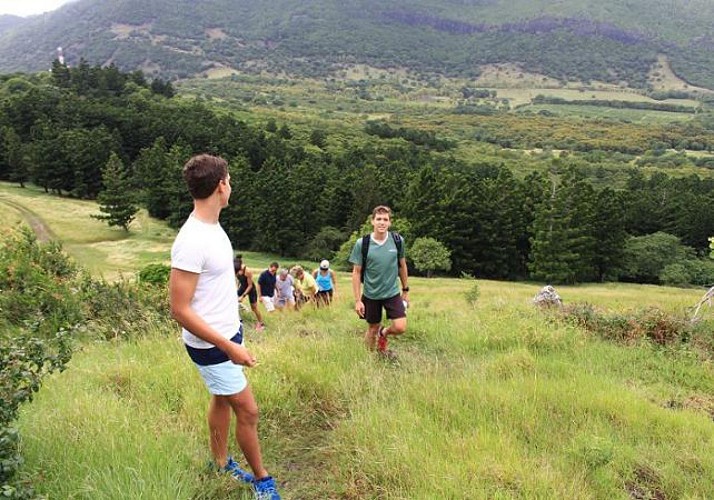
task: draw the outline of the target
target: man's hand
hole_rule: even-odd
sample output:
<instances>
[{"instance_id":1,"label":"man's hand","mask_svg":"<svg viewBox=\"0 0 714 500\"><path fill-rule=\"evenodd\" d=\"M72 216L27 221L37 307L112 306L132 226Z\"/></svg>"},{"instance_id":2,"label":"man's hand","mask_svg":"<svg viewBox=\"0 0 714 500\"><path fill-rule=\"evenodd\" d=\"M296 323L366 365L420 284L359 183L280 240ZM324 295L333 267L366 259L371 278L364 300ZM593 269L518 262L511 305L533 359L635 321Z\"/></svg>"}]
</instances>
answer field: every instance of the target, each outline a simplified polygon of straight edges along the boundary
<instances>
[{"instance_id":1,"label":"man's hand","mask_svg":"<svg viewBox=\"0 0 714 500\"><path fill-rule=\"evenodd\" d=\"M358 315L360 318L364 318L365 311L365 307L362 301L360 300L359 300L355 302L355 310Z\"/></svg>"},{"instance_id":2,"label":"man's hand","mask_svg":"<svg viewBox=\"0 0 714 500\"><path fill-rule=\"evenodd\" d=\"M248 367L252 367L256 365L257 361L248 351L244 346L231 342L227 346L225 352L233 363L241 365Z\"/></svg>"}]
</instances>

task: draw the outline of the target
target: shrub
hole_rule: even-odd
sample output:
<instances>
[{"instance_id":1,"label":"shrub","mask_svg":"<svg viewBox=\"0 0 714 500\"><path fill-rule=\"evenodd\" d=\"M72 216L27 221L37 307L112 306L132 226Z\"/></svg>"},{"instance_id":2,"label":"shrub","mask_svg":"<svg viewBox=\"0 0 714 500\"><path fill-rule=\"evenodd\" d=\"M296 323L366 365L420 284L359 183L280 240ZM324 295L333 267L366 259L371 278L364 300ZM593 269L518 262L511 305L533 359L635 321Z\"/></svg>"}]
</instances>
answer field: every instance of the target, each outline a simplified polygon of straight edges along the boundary
<instances>
[{"instance_id":1,"label":"shrub","mask_svg":"<svg viewBox=\"0 0 714 500\"><path fill-rule=\"evenodd\" d=\"M6 234L0 247L0 497L16 499L35 497L30 486L16 476L21 460L18 452L19 436L11 426L16 418L20 405L31 400L46 375L64 369L71 356L70 341L81 330L90 330L100 338L110 338L144 332L164 320L168 320L167 294L164 287L124 281L113 283L94 279L72 262L57 243L39 243L28 228ZM156 268L147 274L155 278L161 275L162 269Z\"/></svg>"},{"instance_id":2,"label":"shrub","mask_svg":"<svg viewBox=\"0 0 714 500\"><path fill-rule=\"evenodd\" d=\"M480 296L480 288L478 283L474 277L465 273L462 273L462 279L473 281L472 286L464 293L464 297L466 301L471 307L475 308L477 303Z\"/></svg>"},{"instance_id":3,"label":"shrub","mask_svg":"<svg viewBox=\"0 0 714 500\"><path fill-rule=\"evenodd\" d=\"M166 285L168 282L171 270L169 265L158 263L155 263L144 266L138 273L138 282L157 285Z\"/></svg>"},{"instance_id":4,"label":"shrub","mask_svg":"<svg viewBox=\"0 0 714 500\"><path fill-rule=\"evenodd\" d=\"M678 263L667 264L659 275L659 281L663 284L671 286L686 286L690 281L690 274L687 269L687 268L683 263L677 262Z\"/></svg>"},{"instance_id":5,"label":"shrub","mask_svg":"<svg viewBox=\"0 0 714 500\"><path fill-rule=\"evenodd\" d=\"M675 263L683 264L683 262L692 258L694 254L692 249L682 244L679 238L673 235L661 232L631 238L626 242L621 273L620 277L628 281L648 283L658 283L660 275L666 266Z\"/></svg>"},{"instance_id":6,"label":"shrub","mask_svg":"<svg viewBox=\"0 0 714 500\"><path fill-rule=\"evenodd\" d=\"M71 356L68 331L60 330L53 339L42 339L35 337L0 337L0 495L4 498L18 499L35 497L29 485L19 479L17 473L22 462L19 452L19 434L12 424L16 419L21 404L32 400L33 395L40 388L42 379L50 373L63 370Z\"/></svg>"},{"instance_id":7,"label":"shrub","mask_svg":"<svg viewBox=\"0 0 714 500\"><path fill-rule=\"evenodd\" d=\"M450 250L443 244L434 238L422 237L415 240L412 245L410 251L410 256L417 270L427 273L427 277L431 277L434 270L450 271L451 267Z\"/></svg>"},{"instance_id":8,"label":"shrub","mask_svg":"<svg viewBox=\"0 0 714 500\"><path fill-rule=\"evenodd\" d=\"M714 261L703 259L691 259L684 262L684 264L689 274L689 279L688 283L692 285L710 287L714 285Z\"/></svg>"},{"instance_id":9,"label":"shrub","mask_svg":"<svg viewBox=\"0 0 714 500\"><path fill-rule=\"evenodd\" d=\"M686 342L691 338L693 330L691 323L684 317L655 308L648 308L627 313L608 313L598 310L591 305L577 303L565 307L559 312L565 320L586 330L597 334L606 339L611 340L628 342L647 339L659 345L669 345L678 342Z\"/></svg>"},{"instance_id":10,"label":"shrub","mask_svg":"<svg viewBox=\"0 0 714 500\"><path fill-rule=\"evenodd\" d=\"M165 287L161 287L151 284L146 285L134 283L128 281L108 282L87 277L79 286L85 308L86 322L91 324L91 329L94 335L102 339L126 338L142 335L156 325L169 321L169 311L168 298Z\"/></svg>"},{"instance_id":11,"label":"shrub","mask_svg":"<svg viewBox=\"0 0 714 500\"><path fill-rule=\"evenodd\" d=\"M5 241L0 247L0 318L7 324L18 327L32 323L42 324L39 333L51 335L62 327L68 327L82 320L82 301L73 282L80 273L77 267L62 250L61 245L55 242L39 244L31 229L24 227L19 230L5 235Z\"/></svg>"}]
</instances>

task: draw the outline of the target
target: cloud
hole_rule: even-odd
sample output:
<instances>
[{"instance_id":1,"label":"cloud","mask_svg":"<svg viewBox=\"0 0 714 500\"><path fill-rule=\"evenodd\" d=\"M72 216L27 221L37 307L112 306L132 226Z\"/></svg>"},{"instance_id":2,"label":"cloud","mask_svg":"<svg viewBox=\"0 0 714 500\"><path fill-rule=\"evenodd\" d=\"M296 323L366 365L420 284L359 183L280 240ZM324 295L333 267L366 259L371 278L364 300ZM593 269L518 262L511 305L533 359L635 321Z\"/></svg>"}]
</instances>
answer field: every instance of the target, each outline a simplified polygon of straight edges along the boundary
<instances>
[{"instance_id":1,"label":"cloud","mask_svg":"<svg viewBox=\"0 0 714 500\"><path fill-rule=\"evenodd\" d=\"M24 17L39 14L57 9L61 6L75 0L0 0L0 14L11 14Z\"/></svg>"}]
</instances>

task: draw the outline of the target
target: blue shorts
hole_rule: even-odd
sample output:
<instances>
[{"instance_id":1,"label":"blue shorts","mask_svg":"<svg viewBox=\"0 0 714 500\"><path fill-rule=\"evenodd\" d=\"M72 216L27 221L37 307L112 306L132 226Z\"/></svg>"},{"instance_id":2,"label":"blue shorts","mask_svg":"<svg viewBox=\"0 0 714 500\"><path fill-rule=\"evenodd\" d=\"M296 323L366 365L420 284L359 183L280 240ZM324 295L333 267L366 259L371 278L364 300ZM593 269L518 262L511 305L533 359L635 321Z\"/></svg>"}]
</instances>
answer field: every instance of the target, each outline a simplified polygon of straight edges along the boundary
<instances>
[{"instance_id":1,"label":"blue shorts","mask_svg":"<svg viewBox=\"0 0 714 500\"><path fill-rule=\"evenodd\" d=\"M243 370L243 366L235 364L231 361L227 361L222 363L210 365L196 365L209 391L212 395L225 396L236 394L241 392L247 387L248 383Z\"/></svg>"},{"instance_id":2,"label":"blue shorts","mask_svg":"<svg viewBox=\"0 0 714 500\"><path fill-rule=\"evenodd\" d=\"M247 380L243 371L243 366L233 363L226 354L215 346L207 349L198 349L185 345L186 349L189 355L198 369L209 391L213 395L220 395L225 396L239 393L245 389L247 385ZM241 324L238 332L231 339L232 342L242 345L243 335L243 329Z\"/></svg>"}]
</instances>

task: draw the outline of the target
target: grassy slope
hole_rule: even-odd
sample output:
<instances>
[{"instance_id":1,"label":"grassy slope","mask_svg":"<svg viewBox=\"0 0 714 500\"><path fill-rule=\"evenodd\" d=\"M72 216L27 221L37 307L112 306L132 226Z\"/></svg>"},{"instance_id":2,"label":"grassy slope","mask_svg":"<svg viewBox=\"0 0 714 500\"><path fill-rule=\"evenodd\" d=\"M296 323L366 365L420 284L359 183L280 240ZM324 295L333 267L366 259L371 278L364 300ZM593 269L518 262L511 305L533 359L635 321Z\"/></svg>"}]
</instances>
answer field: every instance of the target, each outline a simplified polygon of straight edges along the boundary
<instances>
[{"instance_id":1,"label":"grassy slope","mask_svg":"<svg viewBox=\"0 0 714 500\"><path fill-rule=\"evenodd\" d=\"M129 234L118 228L110 228L103 222L89 217L100 212L96 202L57 197L45 194L41 189L31 186L23 189L14 184L0 183L0 205L5 215L0 222L0 230L12 228L27 223L18 206L33 214L47 225L63 244L63 248L78 262L94 274L113 280L122 276L131 277L137 270L150 263L170 263L170 247L175 235L175 230L167 227L165 223L151 218L142 210L131 224ZM235 249L242 252L249 267L258 269L265 268L276 256ZM310 268L311 264L307 262L299 262Z\"/></svg>"},{"instance_id":2,"label":"grassy slope","mask_svg":"<svg viewBox=\"0 0 714 500\"><path fill-rule=\"evenodd\" d=\"M400 355L399 366L386 364L365 353L360 342L361 322L353 315L347 293L331 309L268 317L268 331L257 335L249 328L248 344L261 361L249 374L262 410L261 432L267 466L283 484L284 498L626 498L628 489L663 493L669 498L714 496L714 463L710 451L714 433L709 414L714 394L714 372L685 349L659 350L646 345L618 346L592 338L577 329L548 321L528 303L538 286L480 281L481 298L476 308L468 307L462 295L472 281L414 279L409 334L393 345ZM52 378L22 415L23 453L41 488L50 498L232 498L244 489L215 479L204 471L206 455L204 414L207 397L172 328L163 335L126 342L88 345L76 355L67 372ZM697 301L699 292L651 287L611 285L559 289L566 301L584 300L624 309L643 302L676 311ZM347 291L347 276L340 275L341 290Z\"/></svg>"},{"instance_id":3,"label":"grassy slope","mask_svg":"<svg viewBox=\"0 0 714 500\"><path fill-rule=\"evenodd\" d=\"M266 333L253 333L249 314L248 344L261 363L248 373L262 410L261 432L266 464L281 482L284 498L625 498L639 491L645 497L663 494L668 498L711 498L714 494L714 460L710 452L714 435L710 414L714 406L714 374L710 365L688 348L659 349L647 344L620 346L592 337L575 328L548 320L528 303L539 285L480 281L481 298L474 309L462 296L475 282L449 279L412 279L413 294L408 335L392 344L401 357L399 365L386 364L365 353L361 343L362 324L351 311L348 274L339 274L339 299L332 309L268 316ZM65 373L51 377L20 419L26 467L41 492L52 498L250 498L245 489L206 472L205 390L182 350L177 328L173 328L132 340L82 345ZM679 312L697 302L701 291L617 284L558 288L566 302L583 301L623 311L647 304ZM71 218L50 219L55 234L73 234ZM54 212L75 211L73 200L56 200ZM127 254L141 253L128 246Z\"/></svg>"}]
</instances>

